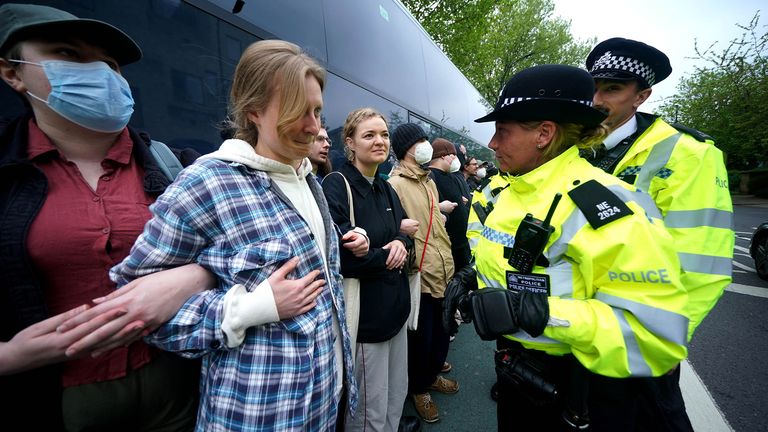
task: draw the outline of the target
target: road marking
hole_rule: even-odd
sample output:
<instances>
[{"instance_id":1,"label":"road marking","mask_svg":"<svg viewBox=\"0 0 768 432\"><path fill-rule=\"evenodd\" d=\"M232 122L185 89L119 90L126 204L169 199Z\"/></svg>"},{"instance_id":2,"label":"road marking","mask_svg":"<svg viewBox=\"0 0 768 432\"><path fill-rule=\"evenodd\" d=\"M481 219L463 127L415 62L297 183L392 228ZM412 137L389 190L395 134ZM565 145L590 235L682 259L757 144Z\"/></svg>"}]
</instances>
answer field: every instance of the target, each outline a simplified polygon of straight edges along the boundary
<instances>
[{"instance_id":1,"label":"road marking","mask_svg":"<svg viewBox=\"0 0 768 432\"><path fill-rule=\"evenodd\" d=\"M743 264L735 260L732 261L733 267L734 267L751 272L752 273L756 273L755 269L745 264Z\"/></svg>"},{"instance_id":2,"label":"road marking","mask_svg":"<svg viewBox=\"0 0 768 432\"><path fill-rule=\"evenodd\" d=\"M732 263L733 263L733 265L741 269L750 271L751 272L756 273L756 271L755 269L743 264L739 263L739 262L734 260Z\"/></svg>"},{"instance_id":3,"label":"road marking","mask_svg":"<svg viewBox=\"0 0 768 432\"><path fill-rule=\"evenodd\" d=\"M745 232L735 231L735 234L742 234L751 236L754 233L752 232Z\"/></svg>"},{"instance_id":4,"label":"road marking","mask_svg":"<svg viewBox=\"0 0 768 432\"><path fill-rule=\"evenodd\" d=\"M739 245L734 245L734 249L742 252L749 253L749 249L745 247L737 246Z\"/></svg>"},{"instance_id":5,"label":"road marking","mask_svg":"<svg viewBox=\"0 0 768 432\"><path fill-rule=\"evenodd\" d=\"M768 289L759 287L733 283L726 287L726 291L742 294L749 295L757 297L768 298Z\"/></svg>"},{"instance_id":6,"label":"road marking","mask_svg":"<svg viewBox=\"0 0 768 432\"><path fill-rule=\"evenodd\" d=\"M735 251L734 256L741 256L746 257L751 259L751 255L747 254L749 253L744 253L736 252Z\"/></svg>"},{"instance_id":7,"label":"road marking","mask_svg":"<svg viewBox=\"0 0 768 432\"><path fill-rule=\"evenodd\" d=\"M718 432L733 431L733 429L725 418L706 387L690 364L688 360L684 360L681 364L680 386L682 395L685 402L686 410L691 421L694 430L698 432Z\"/></svg>"},{"instance_id":8,"label":"road marking","mask_svg":"<svg viewBox=\"0 0 768 432\"><path fill-rule=\"evenodd\" d=\"M732 272L735 273L739 273L748 274L749 272L742 270L737 269L733 269Z\"/></svg>"}]
</instances>

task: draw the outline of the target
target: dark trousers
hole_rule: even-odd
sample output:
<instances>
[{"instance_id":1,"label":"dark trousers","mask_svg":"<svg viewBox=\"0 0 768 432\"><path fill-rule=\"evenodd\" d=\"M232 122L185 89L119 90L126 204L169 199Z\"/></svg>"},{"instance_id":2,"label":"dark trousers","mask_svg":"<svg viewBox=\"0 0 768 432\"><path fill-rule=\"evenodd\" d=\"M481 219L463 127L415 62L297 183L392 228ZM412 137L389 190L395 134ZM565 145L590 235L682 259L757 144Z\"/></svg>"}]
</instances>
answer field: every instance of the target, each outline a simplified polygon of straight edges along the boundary
<instances>
[{"instance_id":1,"label":"dark trousers","mask_svg":"<svg viewBox=\"0 0 768 432\"><path fill-rule=\"evenodd\" d=\"M428 294L422 293L421 297L417 330L408 332L408 360L409 394L419 394L427 392L429 387L435 380L447 357L449 345L449 338L442 325L442 315L443 299L437 299Z\"/></svg>"},{"instance_id":2,"label":"dark trousers","mask_svg":"<svg viewBox=\"0 0 768 432\"><path fill-rule=\"evenodd\" d=\"M535 358L541 368L541 376L557 387L559 397L549 400L544 400L531 394L529 390L511 384L499 376L498 383L497 422L499 431L575 431L562 418L567 406L583 405L585 397L590 421L590 431L634 431L637 418L638 379L619 379L603 377L587 371L571 356L551 356L538 351L524 349L519 343L504 339L498 341L497 346L522 351ZM581 385L574 385L574 373L582 374L587 380L586 388Z\"/></svg>"},{"instance_id":3,"label":"dark trousers","mask_svg":"<svg viewBox=\"0 0 768 432\"><path fill-rule=\"evenodd\" d=\"M693 428L688 417L679 385L680 373L679 365L672 373L658 377L641 379L641 392L639 404L640 413L638 431L693 432Z\"/></svg>"},{"instance_id":4,"label":"dark trousers","mask_svg":"<svg viewBox=\"0 0 768 432\"><path fill-rule=\"evenodd\" d=\"M192 431L195 425L198 400L200 362L183 359L172 354L161 352L148 364L138 369L131 371L123 378L68 388L64 390L63 401L64 422L68 431L132 431L177 432Z\"/></svg>"},{"instance_id":5,"label":"dark trousers","mask_svg":"<svg viewBox=\"0 0 768 432\"><path fill-rule=\"evenodd\" d=\"M464 245L452 247L452 257L454 261L454 267L456 271L458 271L470 263L471 259L471 250L468 244L464 244Z\"/></svg>"}]
</instances>

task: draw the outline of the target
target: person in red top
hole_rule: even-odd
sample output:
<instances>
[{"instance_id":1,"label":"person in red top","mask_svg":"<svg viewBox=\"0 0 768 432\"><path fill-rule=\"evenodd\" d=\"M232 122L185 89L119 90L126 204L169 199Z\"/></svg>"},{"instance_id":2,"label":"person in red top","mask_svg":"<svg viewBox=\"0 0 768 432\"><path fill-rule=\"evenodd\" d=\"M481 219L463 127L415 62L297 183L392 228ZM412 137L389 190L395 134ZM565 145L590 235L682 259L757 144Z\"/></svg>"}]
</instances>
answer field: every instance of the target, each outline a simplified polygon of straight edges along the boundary
<instances>
[{"instance_id":1,"label":"person in red top","mask_svg":"<svg viewBox=\"0 0 768 432\"><path fill-rule=\"evenodd\" d=\"M58 9L34 5L8 4L0 6L0 75L5 83L22 96L30 111L0 129L0 339L0 413L7 430L191 430L195 422L198 365L151 348L138 339L172 317L189 296L213 285L213 276L195 264L147 276L117 291L107 275L110 268L125 258L150 215L148 207L169 183L149 153L149 137L126 127L134 108L129 85L120 74L120 67L140 59L141 51L132 39L116 28L100 21L81 19ZM176 154L184 165L192 162L198 154L188 151Z\"/></svg>"}]
</instances>

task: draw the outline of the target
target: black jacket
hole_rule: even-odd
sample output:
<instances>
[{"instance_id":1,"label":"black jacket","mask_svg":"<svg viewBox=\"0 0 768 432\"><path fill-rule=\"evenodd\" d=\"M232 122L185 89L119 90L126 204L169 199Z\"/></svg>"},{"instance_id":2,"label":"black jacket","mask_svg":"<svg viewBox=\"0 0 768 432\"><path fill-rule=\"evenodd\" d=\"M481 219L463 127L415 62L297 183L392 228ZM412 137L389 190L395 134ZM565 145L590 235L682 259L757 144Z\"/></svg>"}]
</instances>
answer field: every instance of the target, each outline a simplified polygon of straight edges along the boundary
<instances>
[{"instance_id":1,"label":"black jacket","mask_svg":"<svg viewBox=\"0 0 768 432\"><path fill-rule=\"evenodd\" d=\"M459 179L451 173L447 173L437 168L430 167L431 175L435 182L438 190L440 203L445 200L457 203L457 207L449 214L446 215L447 219L445 225L446 230L451 241L451 250L456 272L469 263L471 253L466 235L468 222L469 210L469 200L465 205L462 198L464 195L462 186Z\"/></svg>"},{"instance_id":2,"label":"black jacket","mask_svg":"<svg viewBox=\"0 0 768 432\"><path fill-rule=\"evenodd\" d=\"M49 314L44 299L43 289L29 260L26 248L26 237L30 226L44 202L48 188L47 180L44 174L27 159L28 137L28 124L31 114L27 114L4 125L0 131L0 268L2 272L0 279L0 341L7 341L24 328L48 318ZM44 430L60 430L61 411L59 366L53 365L9 376L0 376L0 390L5 401L15 401L9 404L0 404L0 415L6 419L24 419L24 413L31 413L24 424L31 429ZM156 196L163 192L170 182L162 173L149 152L149 136L129 129L134 146L134 158L144 169L144 188L146 192ZM199 154L191 150L184 150L176 153L183 165L191 164Z\"/></svg>"},{"instance_id":3,"label":"black jacket","mask_svg":"<svg viewBox=\"0 0 768 432\"><path fill-rule=\"evenodd\" d=\"M341 260L341 272L344 277L359 278L361 294L360 317L357 341L364 343L375 343L387 341L396 335L402 328L410 311L410 296L406 272L397 270L387 270L386 263L389 251L381 248L394 239L402 240L408 248L413 246L413 240L399 232L400 223L406 216L396 192L381 176L377 175L372 185L350 162L346 162L338 171L349 181L353 197L354 213L356 225L366 230L370 241L369 253L364 257L358 258L342 246L340 254ZM332 173L324 178L323 185L324 193L329 205L331 216L342 232L346 232L353 228L350 221L347 193L344 181L338 174Z\"/></svg>"}]
</instances>

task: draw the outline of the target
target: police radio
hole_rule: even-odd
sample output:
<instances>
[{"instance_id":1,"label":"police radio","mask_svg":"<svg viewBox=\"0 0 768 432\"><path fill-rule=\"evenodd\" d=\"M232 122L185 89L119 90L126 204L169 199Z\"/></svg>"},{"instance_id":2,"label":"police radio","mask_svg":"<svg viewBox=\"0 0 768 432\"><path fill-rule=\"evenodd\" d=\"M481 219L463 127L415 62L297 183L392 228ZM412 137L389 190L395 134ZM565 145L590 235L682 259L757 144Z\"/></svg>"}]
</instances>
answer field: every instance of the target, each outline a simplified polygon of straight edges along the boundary
<instances>
[{"instance_id":1,"label":"police radio","mask_svg":"<svg viewBox=\"0 0 768 432\"><path fill-rule=\"evenodd\" d=\"M554 231L554 227L549 224L562 195L558 192L555 196L544 221L539 220L529 213L525 217L521 222L515 234L515 241L512 250L507 262L521 273L526 274L531 273L532 268L543 252L549 238Z\"/></svg>"}]
</instances>

